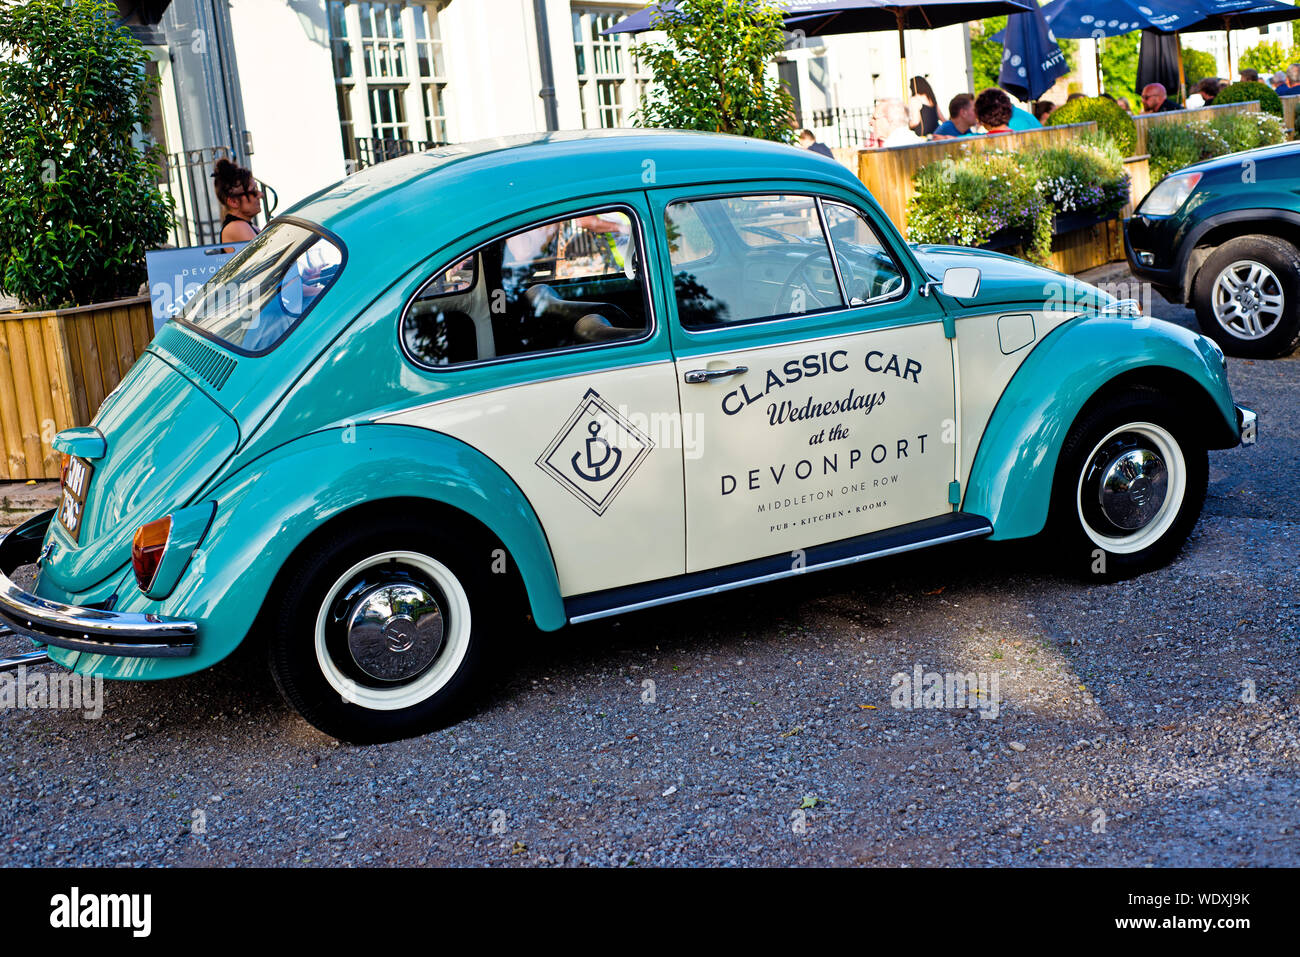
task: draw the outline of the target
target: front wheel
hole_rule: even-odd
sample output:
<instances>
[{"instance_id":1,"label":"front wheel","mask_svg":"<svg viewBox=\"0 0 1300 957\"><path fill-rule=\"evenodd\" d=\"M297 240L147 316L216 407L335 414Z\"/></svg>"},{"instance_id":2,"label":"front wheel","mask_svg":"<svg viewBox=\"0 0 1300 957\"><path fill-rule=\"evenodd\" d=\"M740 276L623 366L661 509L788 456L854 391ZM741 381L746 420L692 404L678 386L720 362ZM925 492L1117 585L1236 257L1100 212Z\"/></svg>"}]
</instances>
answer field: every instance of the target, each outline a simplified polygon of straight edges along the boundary
<instances>
[{"instance_id":1,"label":"front wheel","mask_svg":"<svg viewBox=\"0 0 1300 957\"><path fill-rule=\"evenodd\" d=\"M490 560L475 562L476 549L443 540L434 528L411 522L394 522L333 535L302 558L292 572L274 612L269 643L271 672L284 697L306 720L325 733L355 743L381 742L423 733L455 719L477 680L493 626L483 574Z\"/></svg>"},{"instance_id":2,"label":"front wheel","mask_svg":"<svg viewBox=\"0 0 1300 957\"><path fill-rule=\"evenodd\" d=\"M1254 235L1230 240L1210 255L1197 273L1192 292L1192 300L1202 332L1217 342L1227 354L1251 358L1273 358L1290 354L1300 342L1300 251L1290 243L1272 236Z\"/></svg>"},{"instance_id":3,"label":"front wheel","mask_svg":"<svg viewBox=\"0 0 1300 957\"><path fill-rule=\"evenodd\" d=\"M1196 440L1183 412L1168 398L1154 390L1134 389L1109 398L1086 411L1072 427L1063 446L1054 485L1053 524L1066 548L1065 557L1074 570L1107 581L1127 577L1169 563L1187 538L1202 509L1208 482L1208 453Z\"/></svg>"}]
</instances>

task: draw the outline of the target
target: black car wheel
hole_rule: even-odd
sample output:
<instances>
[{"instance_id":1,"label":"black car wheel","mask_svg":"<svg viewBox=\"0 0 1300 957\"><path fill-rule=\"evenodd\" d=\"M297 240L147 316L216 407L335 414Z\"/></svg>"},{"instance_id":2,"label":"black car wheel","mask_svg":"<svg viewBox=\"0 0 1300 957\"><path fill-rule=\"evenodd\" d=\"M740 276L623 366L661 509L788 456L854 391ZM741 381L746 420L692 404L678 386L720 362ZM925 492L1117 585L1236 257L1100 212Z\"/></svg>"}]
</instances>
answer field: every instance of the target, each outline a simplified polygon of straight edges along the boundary
<instances>
[{"instance_id":1,"label":"black car wheel","mask_svg":"<svg viewBox=\"0 0 1300 957\"><path fill-rule=\"evenodd\" d=\"M1051 537L1070 568L1095 580L1121 579L1166 564L1176 554L1199 517L1208 486L1208 457L1205 446L1195 438L1197 431L1175 398L1150 389L1135 388L1110 396L1083 412L1073 425L1063 445L1055 476Z\"/></svg>"},{"instance_id":2,"label":"black car wheel","mask_svg":"<svg viewBox=\"0 0 1300 957\"><path fill-rule=\"evenodd\" d=\"M297 562L275 606L269 642L271 672L282 694L305 719L325 733L355 743L374 743L425 733L458 718L483 672L484 648L498 628L501 599L488 588L486 550L446 538L437 526L406 518L395 519L344 530L319 544Z\"/></svg>"},{"instance_id":3,"label":"black car wheel","mask_svg":"<svg viewBox=\"0 0 1300 957\"><path fill-rule=\"evenodd\" d=\"M1253 358L1269 358L1287 355L1300 343L1300 252L1289 242L1270 236L1257 235L1236 238L1224 244L1207 259L1197 273L1192 296L1199 323L1205 334L1219 343L1227 354Z\"/></svg>"}]
</instances>

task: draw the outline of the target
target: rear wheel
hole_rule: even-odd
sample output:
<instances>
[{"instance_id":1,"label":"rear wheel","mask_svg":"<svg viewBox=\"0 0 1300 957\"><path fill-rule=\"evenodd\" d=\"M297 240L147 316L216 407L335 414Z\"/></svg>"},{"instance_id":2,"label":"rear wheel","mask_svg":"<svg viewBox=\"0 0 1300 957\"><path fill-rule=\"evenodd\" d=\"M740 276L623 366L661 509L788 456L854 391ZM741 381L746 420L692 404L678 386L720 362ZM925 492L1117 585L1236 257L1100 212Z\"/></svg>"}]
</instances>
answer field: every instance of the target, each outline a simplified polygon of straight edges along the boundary
<instances>
[{"instance_id":1,"label":"rear wheel","mask_svg":"<svg viewBox=\"0 0 1300 957\"><path fill-rule=\"evenodd\" d=\"M1202 331L1219 343L1227 354L1253 358L1269 358L1287 355L1300 343L1300 253L1294 245L1276 237L1257 235L1236 238L1224 244L1207 259L1197 273L1192 293L1193 302Z\"/></svg>"},{"instance_id":2,"label":"rear wheel","mask_svg":"<svg viewBox=\"0 0 1300 957\"><path fill-rule=\"evenodd\" d=\"M1053 525L1065 549L1065 557L1074 570L1104 580L1122 578L1167 564L1182 546L1200 514L1207 488L1208 456L1205 447L1194 439L1195 431L1173 400L1154 390L1137 388L1116 394L1086 411L1070 430L1062 449L1054 484Z\"/></svg>"},{"instance_id":3,"label":"rear wheel","mask_svg":"<svg viewBox=\"0 0 1300 957\"><path fill-rule=\"evenodd\" d=\"M435 528L410 521L394 522L343 532L316 546L295 568L277 604L270 641L270 665L276 683L290 704L307 720L326 734L357 743L385 741L423 733L457 718L482 670L484 643L490 640L494 618L486 598L487 548L480 563L474 559L479 549L444 540Z\"/></svg>"}]
</instances>

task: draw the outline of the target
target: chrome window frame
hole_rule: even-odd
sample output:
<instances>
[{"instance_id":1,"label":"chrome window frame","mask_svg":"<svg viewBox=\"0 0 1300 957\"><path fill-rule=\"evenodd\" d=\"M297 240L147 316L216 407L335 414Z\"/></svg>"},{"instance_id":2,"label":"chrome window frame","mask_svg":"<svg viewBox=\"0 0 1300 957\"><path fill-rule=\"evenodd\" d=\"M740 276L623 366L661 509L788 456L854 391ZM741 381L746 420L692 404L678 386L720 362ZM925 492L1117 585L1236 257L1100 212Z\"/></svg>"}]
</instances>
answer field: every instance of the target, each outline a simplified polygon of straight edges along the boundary
<instances>
[{"instance_id":1,"label":"chrome window frame","mask_svg":"<svg viewBox=\"0 0 1300 957\"><path fill-rule=\"evenodd\" d=\"M728 330L780 322L792 322L812 316L823 317L838 312L867 309L904 300L913 287L913 283L896 250L882 238L882 248L886 249L904 281L899 290L886 297L878 297L861 304L853 305L843 284L834 245L822 206L823 200L846 206L863 216L880 237L871 217L855 203L836 196L802 190L782 190L777 192L756 192L748 191L688 196L668 200L664 205L664 214L674 204L740 198L751 196L793 196L811 198L816 206L823 236L827 243L839 290L844 305L817 310L732 322L705 327L684 325L677 313L675 278L670 298L677 328L690 336L709 335ZM674 270L670 259L668 265L670 273Z\"/></svg>"},{"instance_id":2,"label":"chrome window frame","mask_svg":"<svg viewBox=\"0 0 1300 957\"><path fill-rule=\"evenodd\" d=\"M630 346L646 342L654 337L658 329L658 319L655 311L647 244L641 219L634 207L625 203L613 202L579 209L543 219L493 237L450 259L424 277L403 305L396 328L398 343L404 357L413 365L422 370L443 374L469 369L538 359L543 357ZM633 225L641 266L641 283L647 321L645 333L637 337L606 342L527 352L441 365L431 365L418 359L407 347L403 333L410 309L425 286L433 279L467 257L477 256L480 251L495 243L503 242L513 236L556 223L609 211L625 212ZM476 266L476 280L481 277Z\"/></svg>"}]
</instances>

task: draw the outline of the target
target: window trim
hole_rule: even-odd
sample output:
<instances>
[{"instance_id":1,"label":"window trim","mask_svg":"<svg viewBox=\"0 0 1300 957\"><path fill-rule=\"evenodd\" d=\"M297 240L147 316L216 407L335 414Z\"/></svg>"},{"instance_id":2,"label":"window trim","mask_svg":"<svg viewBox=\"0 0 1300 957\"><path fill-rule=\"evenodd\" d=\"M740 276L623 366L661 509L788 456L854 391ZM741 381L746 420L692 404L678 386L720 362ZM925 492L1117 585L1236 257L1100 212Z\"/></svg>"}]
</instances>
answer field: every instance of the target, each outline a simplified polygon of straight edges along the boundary
<instances>
[{"instance_id":1,"label":"window trim","mask_svg":"<svg viewBox=\"0 0 1300 957\"><path fill-rule=\"evenodd\" d=\"M826 316L834 313L873 308L905 299L913 287L912 279L893 245L882 236L882 246L888 250L904 281L902 287L891 295L867 301L865 305L852 305L840 275L833 240L830 236L822 207L822 199L849 207L862 216L879 235L874 219L855 202L824 193L782 189L775 192L767 191L755 192L751 190L715 194L711 193L670 198L664 204L664 214L673 204L740 198L751 196L792 196L810 198L816 205L823 235L827 242L839 289L844 305L809 312L795 313L704 327L691 327L683 324L677 312L674 275L671 303L676 328L688 335L709 335L730 330L780 322L789 322L811 316ZM673 265L670 258L668 263L669 273L673 273Z\"/></svg>"},{"instance_id":2,"label":"window trim","mask_svg":"<svg viewBox=\"0 0 1300 957\"><path fill-rule=\"evenodd\" d=\"M301 227L331 242L340 252L341 256L338 273L328 289L319 295L274 344L263 350L258 351L248 350L227 341L183 318L181 314L171 317L174 321L211 341L219 347L245 357L254 358L264 357L283 345L332 289L336 287L347 266L349 254L346 244L331 230L305 219L290 215L281 215L270 221L261 232L265 232L278 223L287 223Z\"/></svg>"},{"instance_id":3,"label":"window trim","mask_svg":"<svg viewBox=\"0 0 1300 957\"><path fill-rule=\"evenodd\" d=\"M655 311L649 258L643 223L635 208L627 203L615 201L581 208L546 218L494 236L449 259L438 268L425 274L406 301L400 313L396 328L398 343L404 358L418 369L441 374L514 362L534 360L545 357L629 346L646 342L654 337L658 330L658 319ZM430 281L466 257L477 256L479 252L494 243L501 242L513 236L555 223L608 211L625 211L633 225L642 267L642 293L648 321L645 333L639 337L502 356L443 365L431 365L415 357L407 347L403 333L408 314L420 291Z\"/></svg>"}]
</instances>

